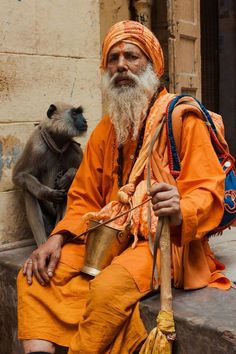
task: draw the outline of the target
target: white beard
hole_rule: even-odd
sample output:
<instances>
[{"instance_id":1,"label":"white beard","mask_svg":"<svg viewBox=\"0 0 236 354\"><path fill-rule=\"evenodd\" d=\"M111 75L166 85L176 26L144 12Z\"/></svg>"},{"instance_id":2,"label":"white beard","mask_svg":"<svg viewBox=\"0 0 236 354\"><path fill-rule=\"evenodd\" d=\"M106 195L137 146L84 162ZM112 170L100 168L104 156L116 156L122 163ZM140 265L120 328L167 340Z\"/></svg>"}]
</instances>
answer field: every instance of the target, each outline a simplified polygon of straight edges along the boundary
<instances>
[{"instance_id":1,"label":"white beard","mask_svg":"<svg viewBox=\"0 0 236 354\"><path fill-rule=\"evenodd\" d=\"M118 144L122 144L126 142L128 138L136 141L151 98L160 85L160 81L154 72L151 63L148 63L147 68L138 75L130 73L117 73L111 78L107 70L103 75L102 81L104 101L109 115L114 126L115 131ZM131 85L116 86L115 83L117 77L123 77L132 79L133 84Z\"/></svg>"}]
</instances>

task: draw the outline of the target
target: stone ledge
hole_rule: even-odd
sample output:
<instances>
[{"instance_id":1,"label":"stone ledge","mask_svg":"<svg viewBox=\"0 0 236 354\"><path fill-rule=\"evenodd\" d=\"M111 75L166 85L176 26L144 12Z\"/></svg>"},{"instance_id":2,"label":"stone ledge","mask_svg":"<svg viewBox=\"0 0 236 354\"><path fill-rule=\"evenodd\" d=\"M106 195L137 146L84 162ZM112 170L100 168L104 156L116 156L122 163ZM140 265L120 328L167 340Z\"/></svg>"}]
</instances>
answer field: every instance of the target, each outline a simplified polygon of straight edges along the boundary
<instances>
[{"instance_id":1,"label":"stone ledge","mask_svg":"<svg viewBox=\"0 0 236 354\"><path fill-rule=\"evenodd\" d=\"M205 288L199 290L191 291L173 290L173 307L175 320L177 339L174 343L173 350L173 354L220 354L224 353L231 354L236 354L236 289L226 291L210 288ZM159 296L155 295L150 298L148 298L141 302L140 310L142 318L148 331L156 326L156 317L160 308Z\"/></svg>"},{"instance_id":2,"label":"stone ledge","mask_svg":"<svg viewBox=\"0 0 236 354\"><path fill-rule=\"evenodd\" d=\"M0 254L0 321L0 331L1 335L0 344L0 353L5 354L23 354L22 348L20 343L17 339L17 329L16 290L16 280L18 272L24 261L34 248L34 246L30 246L26 247L12 250L2 251Z\"/></svg>"},{"instance_id":3,"label":"stone ledge","mask_svg":"<svg viewBox=\"0 0 236 354\"><path fill-rule=\"evenodd\" d=\"M192 291L173 290L173 302L177 336L176 340L173 347L173 354L236 354L236 290L223 291L209 288L204 289ZM0 346L0 353L9 354L22 354L22 350L20 344L16 338L17 325L16 318L16 288L15 288L17 273L27 257L30 255L35 246L29 246L22 248L0 252L0 331L1 335ZM221 260L226 260L227 269L226 273L232 280L236 280L236 239L234 235L235 231L227 231L224 237L216 238L211 240L211 246ZM141 314L148 332L156 325L156 316L159 311L159 295L155 295L145 298L141 303ZM56 354L65 354L65 350L62 347Z\"/></svg>"},{"instance_id":4,"label":"stone ledge","mask_svg":"<svg viewBox=\"0 0 236 354\"><path fill-rule=\"evenodd\" d=\"M229 291L225 291L211 288L205 288L192 291L186 291L173 289L173 307L176 327L177 339L174 343L173 348L173 354L236 354L236 289L231 288ZM233 229L224 231L223 235L218 237L212 237L210 240L210 245L217 259L224 263L226 266L225 274L231 281L236 282L236 228L231 228ZM156 326L156 317L160 309L159 295L154 295L141 302L140 310L143 320L148 331Z\"/></svg>"}]
</instances>

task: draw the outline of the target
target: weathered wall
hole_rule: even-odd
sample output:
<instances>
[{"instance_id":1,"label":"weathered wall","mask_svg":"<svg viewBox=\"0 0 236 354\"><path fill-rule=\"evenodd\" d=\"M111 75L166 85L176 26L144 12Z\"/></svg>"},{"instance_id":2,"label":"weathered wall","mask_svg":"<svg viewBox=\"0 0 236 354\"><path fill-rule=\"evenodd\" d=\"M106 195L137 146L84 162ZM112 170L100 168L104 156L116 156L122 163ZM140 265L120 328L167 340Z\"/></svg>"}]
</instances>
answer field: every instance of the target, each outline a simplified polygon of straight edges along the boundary
<instances>
[{"instance_id":1,"label":"weathered wall","mask_svg":"<svg viewBox=\"0 0 236 354\"><path fill-rule=\"evenodd\" d=\"M57 100L77 105L82 103L89 126L88 135L101 115L100 75L99 68L100 46L100 38L99 1L89 0L40 0L1 0L0 22L1 23L0 40L0 172L0 246L6 243L22 240L31 237L29 229L25 221L22 196L20 190L15 190L11 180L12 168L28 137L34 128L35 123L44 118L49 105ZM87 138L80 138L83 147Z\"/></svg>"},{"instance_id":2,"label":"weathered wall","mask_svg":"<svg viewBox=\"0 0 236 354\"><path fill-rule=\"evenodd\" d=\"M100 5L100 23L101 27L100 28L101 42L102 42L106 33L112 25L119 21L125 20L130 18L129 7L130 1L128 0L101 0L99 1Z\"/></svg>"}]
</instances>

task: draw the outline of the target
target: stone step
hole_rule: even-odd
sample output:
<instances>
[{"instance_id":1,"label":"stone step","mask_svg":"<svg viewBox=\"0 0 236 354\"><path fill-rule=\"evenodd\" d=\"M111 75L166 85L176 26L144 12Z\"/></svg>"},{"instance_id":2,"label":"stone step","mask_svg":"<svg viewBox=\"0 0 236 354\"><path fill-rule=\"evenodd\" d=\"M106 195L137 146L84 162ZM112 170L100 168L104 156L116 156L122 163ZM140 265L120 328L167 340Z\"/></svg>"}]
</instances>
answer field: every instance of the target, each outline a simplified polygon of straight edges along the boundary
<instances>
[{"instance_id":1,"label":"stone step","mask_svg":"<svg viewBox=\"0 0 236 354\"><path fill-rule=\"evenodd\" d=\"M0 354L21 354L23 353L21 345L17 338L16 295L16 278L19 270L24 261L29 253L32 251L33 247L31 246L17 249L0 252L0 321Z\"/></svg>"},{"instance_id":2,"label":"stone step","mask_svg":"<svg viewBox=\"0 0 236 354\"><path fill-rule=\"evenodd\" d=\"M208 288L193 291L173 290L173 305L177 336L177 340L174 343L173 354L236 354L236 289L231 289L228 291L224 291ZM16 281L17 273L27 257L31 254L34 246L26 247L0 252L0 354L23 354L21 345L17 339L16 298ZM224 236L211 239L211 245L219 260L223 261L227 266L226 275L236 282L236 232L234 228L231 232L227 232ZM148 332L156 326L156 316L159 310L159 295L157 294L146 298L141 303L141 314ZM57 354L65 354L66 350L63 348L57 348Z\"/></svg>"},{"instance_id":3,"label":"stone step","mask_svg":"<svg viewBox=\"0 0 236 354\"><path fill-rule=\"evenodd\" d=\"M173 306L176 329L177 338L173 346L173 354L236 354L236 289L232 288L226 291L210 288L198 289L200 290L188 291L173 289ZM236 284L236 227L224 232L222 236L210 238L210 243L211 247L217 258L226 265L226 271L223 273ZM159 294L150 297L141 302L141 315L147 329L149 331L156 326L156 317L160 309Z\"/></svg>"},{"instance_id":4,"label":"stone step","mask_svg":"<svg viewBox=\"0 0 236 354\"><path fill-rule=\"evenodd\" d=\"M173 306L177 340L173 344L173 354L236 354L236 289L226 291L210 288L205 288L199 290L191 291L173 290ZM141 315L147 329L149 331L156 326L156 317L160 309L159 295L155 295L141 302Z\"/></svg>"},{"instance_id":5,"label":"stone step","mask_svg":"<svg viewBox=\"0 0 236 354\"><path fill-rule=\"evenodd\" d=\"M27 258L32 252L36 246L29 246L16 249L4 251L0 252L0 324L0 354L23 354L22 344L17 339L17 308L16 281L17 275L24 262ZM59 346L56 350L56 354L67 354L67 349Z\"/></svg>"}]
</instances>

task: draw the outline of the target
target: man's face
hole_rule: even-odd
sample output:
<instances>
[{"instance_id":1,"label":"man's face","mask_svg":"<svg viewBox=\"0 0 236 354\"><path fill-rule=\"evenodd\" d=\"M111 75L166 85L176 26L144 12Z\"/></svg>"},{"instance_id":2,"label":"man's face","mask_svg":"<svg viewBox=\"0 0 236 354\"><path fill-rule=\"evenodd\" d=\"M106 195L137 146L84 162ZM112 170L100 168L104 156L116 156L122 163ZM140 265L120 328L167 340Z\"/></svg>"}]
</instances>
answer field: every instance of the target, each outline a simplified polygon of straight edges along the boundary
<instances>
[{"instance_id":1,"label":"man's face","mask_svg":"<svg viewBox=\"0 0 236 354\"><path fill-rule=\"evenodd\" d=\"M124 42L120 42L112 47L108 55L107 66L107 70L109 73L111 78L116 74L114 78L114 85L118 87L125 86L134 86L134 80L130 76L129 78L129 73L136 75L138 75L145 70L148 62L148 59L145 54L141 51L139 47L133 44Z\"/></svg>"}]
</instances>

